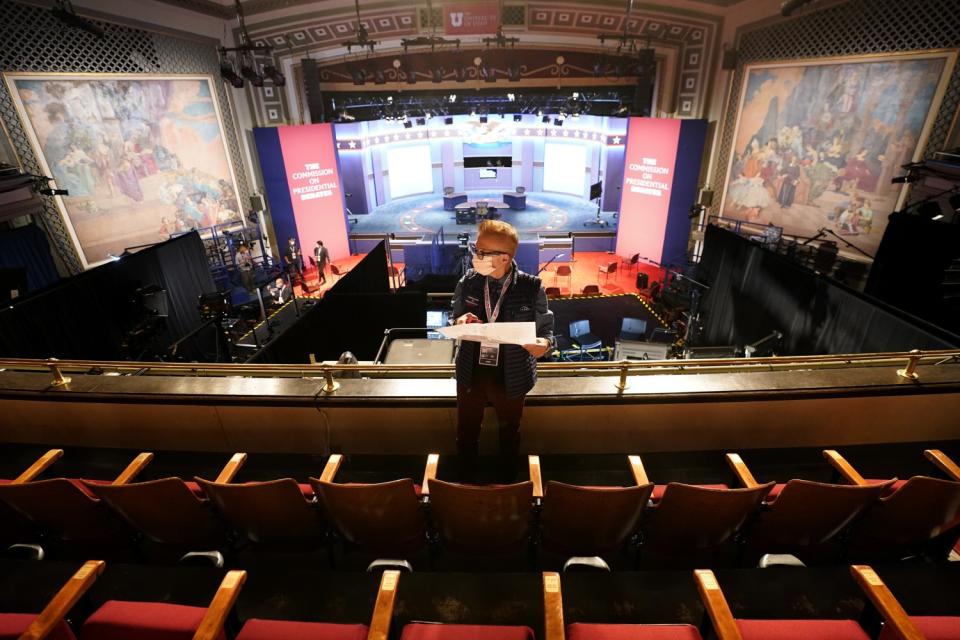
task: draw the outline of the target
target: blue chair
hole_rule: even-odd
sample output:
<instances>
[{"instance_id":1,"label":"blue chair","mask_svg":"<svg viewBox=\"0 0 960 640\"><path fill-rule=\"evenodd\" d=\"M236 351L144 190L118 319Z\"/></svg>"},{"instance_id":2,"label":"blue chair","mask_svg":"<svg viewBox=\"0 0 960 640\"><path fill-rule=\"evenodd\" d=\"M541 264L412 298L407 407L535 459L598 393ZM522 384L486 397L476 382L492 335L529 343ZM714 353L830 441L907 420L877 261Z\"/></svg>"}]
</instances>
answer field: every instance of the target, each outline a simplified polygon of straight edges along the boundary
<instances>
[{"instance_id":1,"label":"blue chair","mask_svg":"<svg viewBox=\"0 0 960 640\"><path fill-rule=\"evenodd\" d=\"M646 321L641 319L624 317L622 321L619 338L622 340L641 341L645 340L646 330Z\"/></svg>"},{"instance_id":2,"label":"blue chair","mask_svg":"<svg viewBox=\"0 0 960 640\"><path fill-rule=\"evenodd\" d=\"M580 349L581 361L585 355L593 359L601 359L591 356L588 352L589 350L602 348L603 344L601 339L591 332L589 320L581 320L570 323L569 328L570 337L572 342L575 347Z\"/></svg>"}]
</instances>

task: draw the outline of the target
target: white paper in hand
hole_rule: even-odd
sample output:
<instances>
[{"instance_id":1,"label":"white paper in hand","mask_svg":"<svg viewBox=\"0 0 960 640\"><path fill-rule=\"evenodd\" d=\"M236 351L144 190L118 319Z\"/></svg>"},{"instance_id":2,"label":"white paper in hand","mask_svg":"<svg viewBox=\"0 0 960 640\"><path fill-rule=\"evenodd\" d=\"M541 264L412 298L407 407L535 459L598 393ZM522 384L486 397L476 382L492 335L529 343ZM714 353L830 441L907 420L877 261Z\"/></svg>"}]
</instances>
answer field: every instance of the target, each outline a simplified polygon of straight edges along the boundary
<instances>
[{"instance_id":1,"label":"white paper in hand","mask_svg":"<svg viewBox=\"0 0 960 640\"><path fill-rule=\"evenodd\" d=\"M536 322L498 322L496 323L474 323L448 326L439 328L438 331L447 338L480 342L522 345L536 343Z\"/></svg>"}]
</instances>

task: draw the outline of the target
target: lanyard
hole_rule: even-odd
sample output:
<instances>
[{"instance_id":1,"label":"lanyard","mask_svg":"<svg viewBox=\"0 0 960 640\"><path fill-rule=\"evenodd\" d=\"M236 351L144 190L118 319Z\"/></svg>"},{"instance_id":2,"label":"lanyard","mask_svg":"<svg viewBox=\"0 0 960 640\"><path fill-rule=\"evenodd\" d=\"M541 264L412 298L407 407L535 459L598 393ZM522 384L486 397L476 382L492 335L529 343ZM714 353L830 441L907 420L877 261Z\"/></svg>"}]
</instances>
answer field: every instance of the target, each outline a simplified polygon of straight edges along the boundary
<instances>
[{"instance_id":1,"label":"lanyard","mask_svg":"<svg viewBox=\"0 0 960 640\"><path fill-rule=\"evenodd\" d=\"M509 287L516 278L516 271L513 270L510 277L505 281L500 293L496 306L491 309L489 283L489 278L485 277L484 286L484 299L487 318L487 322L491 323L495 322L499 314L503 301L506 296Z\"/></svg>"}]
</instances>

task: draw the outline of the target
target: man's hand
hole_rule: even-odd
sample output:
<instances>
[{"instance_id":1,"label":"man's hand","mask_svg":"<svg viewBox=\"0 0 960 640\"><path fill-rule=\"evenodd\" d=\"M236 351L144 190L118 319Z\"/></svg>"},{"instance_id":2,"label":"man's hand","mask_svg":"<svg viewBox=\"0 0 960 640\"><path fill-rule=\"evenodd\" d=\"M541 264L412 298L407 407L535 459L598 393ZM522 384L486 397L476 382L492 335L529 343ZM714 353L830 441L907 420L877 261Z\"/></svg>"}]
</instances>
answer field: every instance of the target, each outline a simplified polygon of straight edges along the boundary
<instances>
[{"instance_id":1,"label":"man's hand","mask_svg":"<svg viewBox=\"0 0 960 640\"><path fill-rule=\"evenodd\" d=\"M475 314L469 312L462 315L455 319L454 324L459 325L473 323L483 323Z\"/></svg>"},{"instance_id":2,"label":"man's hand","mask_svg":"<svg viewBox=\"0 0 960 640\"><path fill-rule=\"evenodd\" d=\"M527 350L533 357L538 358L542 357L546 353L550 346L550 341L544 338L537 338L536 342L532 344L526 344L522 347Z\"/></svg>"}]
</instances>

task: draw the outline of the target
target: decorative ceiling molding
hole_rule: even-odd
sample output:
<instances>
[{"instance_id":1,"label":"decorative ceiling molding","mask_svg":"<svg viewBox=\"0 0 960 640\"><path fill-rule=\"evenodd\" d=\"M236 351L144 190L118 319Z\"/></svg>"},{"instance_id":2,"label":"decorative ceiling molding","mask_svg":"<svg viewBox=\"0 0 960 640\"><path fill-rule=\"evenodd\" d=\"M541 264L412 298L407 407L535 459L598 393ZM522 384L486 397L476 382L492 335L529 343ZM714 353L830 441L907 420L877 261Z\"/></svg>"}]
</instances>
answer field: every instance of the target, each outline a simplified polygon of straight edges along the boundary
<instances>
[{"instance_id":1,"label":"decorative ceiling molding","mask_svg":"<svg viewBox=\"0 0 960 640\"><path fill-rule=\"evenodd\" d=\"M232 5L224 5L212 0L157 0L160 2L180 8L215 17L225 19L232 19L236 17L236 11Z\"/></svg>"}]
</instances>

